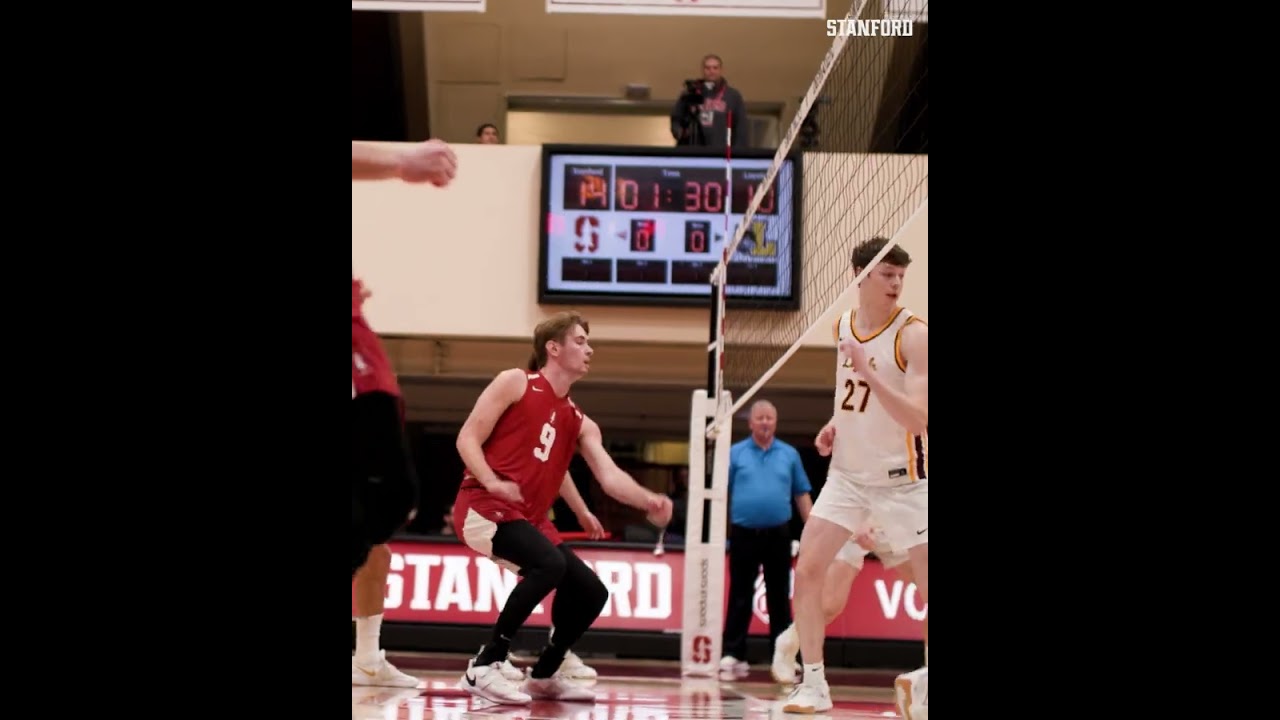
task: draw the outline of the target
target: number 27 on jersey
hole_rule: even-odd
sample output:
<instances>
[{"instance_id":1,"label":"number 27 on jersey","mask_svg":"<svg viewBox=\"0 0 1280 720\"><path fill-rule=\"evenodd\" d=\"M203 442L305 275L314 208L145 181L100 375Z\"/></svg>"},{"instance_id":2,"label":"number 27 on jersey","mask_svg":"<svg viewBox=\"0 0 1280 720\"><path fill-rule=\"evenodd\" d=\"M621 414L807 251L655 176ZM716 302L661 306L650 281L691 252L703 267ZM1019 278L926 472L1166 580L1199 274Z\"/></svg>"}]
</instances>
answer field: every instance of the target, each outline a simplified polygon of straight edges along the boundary
<instances>
[{"instance_id":1,"label":"number 27 on jersey","mask_svg":"<svg viewBox=\"0 0 1280 720\"><path fill-rule=\"evenodd\" d=\"M845 411L865 413L870 394L869 384L865 381L860 379L855 382L852 378L845 381L844 386L847 392L841 404L841 409ZM855 395L859 389L863 390L860 401L855 398Z\"/></svg>"}]
</instances>

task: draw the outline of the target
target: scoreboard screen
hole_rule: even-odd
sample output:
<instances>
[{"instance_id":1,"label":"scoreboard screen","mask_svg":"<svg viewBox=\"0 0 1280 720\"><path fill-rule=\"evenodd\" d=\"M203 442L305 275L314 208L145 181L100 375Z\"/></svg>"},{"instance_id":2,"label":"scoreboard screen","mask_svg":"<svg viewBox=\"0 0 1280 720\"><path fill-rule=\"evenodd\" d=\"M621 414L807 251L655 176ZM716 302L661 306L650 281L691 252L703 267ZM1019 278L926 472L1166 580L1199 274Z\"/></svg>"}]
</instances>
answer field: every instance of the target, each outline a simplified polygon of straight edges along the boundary
<instances>
[{"instance_id":1,"label":"scoreboard screen","mask_svg":"<svg viewBox=\"0 0 1280 720\"><path fill-rule=\"evenodd\" d=\"M542 160L542 226L540 236L539 302L569 304L704 305L711 300L711 276L761 187L774 158L771 151L736 151L728 161L722 150L609 146L545 145ZM738 306L748 299L752 308L792 310L798 308L800 158L789 156L759 200L758 208L729 264L727 304Z\"/></svg>"}]
</instances>

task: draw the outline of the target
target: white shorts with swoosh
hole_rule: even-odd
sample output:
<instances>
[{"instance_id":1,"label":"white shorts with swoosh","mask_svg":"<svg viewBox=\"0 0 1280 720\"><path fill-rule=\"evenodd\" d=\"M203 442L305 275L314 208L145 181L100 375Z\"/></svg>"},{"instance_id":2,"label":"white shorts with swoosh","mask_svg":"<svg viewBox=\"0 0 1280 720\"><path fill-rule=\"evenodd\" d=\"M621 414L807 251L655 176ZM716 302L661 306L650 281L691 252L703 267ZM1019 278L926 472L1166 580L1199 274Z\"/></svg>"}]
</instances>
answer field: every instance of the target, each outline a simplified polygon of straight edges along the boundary
<instances>
[{"instance_id":1,"label":"white shorts with swoosh","mask_svg":"<svg viewBox=\"0 0 1280 720\"><path fill-rule=\"evenodd\" d=\"M923 479L912 483L889 487L861 485L834 473L829 475L814 504L811 514L848 529L851 534L857 533L874 515L877 525L882 528L887 545L897 552L904 552L912 547L928 543L928 479Z\"/></svg>"}]
</instances>

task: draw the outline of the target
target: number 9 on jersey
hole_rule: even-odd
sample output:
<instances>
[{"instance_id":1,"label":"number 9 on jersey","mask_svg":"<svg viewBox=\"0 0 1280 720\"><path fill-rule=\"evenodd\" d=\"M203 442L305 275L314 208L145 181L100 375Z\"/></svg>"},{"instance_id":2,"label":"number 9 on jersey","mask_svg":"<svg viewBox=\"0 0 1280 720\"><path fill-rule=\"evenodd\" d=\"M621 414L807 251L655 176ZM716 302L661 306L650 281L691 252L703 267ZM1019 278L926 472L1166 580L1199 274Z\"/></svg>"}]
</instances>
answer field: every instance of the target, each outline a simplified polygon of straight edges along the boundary
<instances>
[{"instance_id":1,"label":"number 9 on jersey","mask_svg":"<svg viewBox=\"0 0 1280 720\"><path fill-rule=\"evenodd\" d=\"M543 425L540 436L540 446L533 448L533 455L542 462L546 462L549 457L551 449L556 437L556 428L549 422Z\"/></svg>"}]
</instances>

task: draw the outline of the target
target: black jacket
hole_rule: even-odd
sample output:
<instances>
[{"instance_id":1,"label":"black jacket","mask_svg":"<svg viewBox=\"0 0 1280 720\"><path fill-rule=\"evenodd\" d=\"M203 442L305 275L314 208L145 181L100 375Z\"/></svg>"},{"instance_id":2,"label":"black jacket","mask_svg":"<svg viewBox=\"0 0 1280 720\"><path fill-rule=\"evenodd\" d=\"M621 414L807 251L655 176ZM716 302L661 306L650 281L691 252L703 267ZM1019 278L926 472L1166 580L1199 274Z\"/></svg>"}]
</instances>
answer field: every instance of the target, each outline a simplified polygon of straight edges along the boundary
<instances>
[{"instance_id":1,"label":"black jacket","mask_svg":"<svg viewBox=\"0 0 1280 720\"><path fill-rule=\"evenodd\" d=\"M725 147L730 113L733 119L732 147L749 147L749 124L745 103L740 92L729 86L723 77L719 82L708 90L702 82L698 85L701 95L697 97L683 96L676 102L671 114L671 132L678 145L713 147Z\"/></svg>"}]
</instances>

